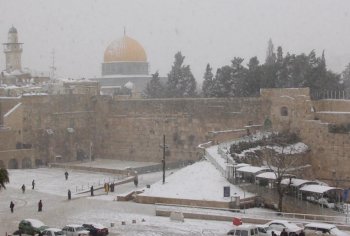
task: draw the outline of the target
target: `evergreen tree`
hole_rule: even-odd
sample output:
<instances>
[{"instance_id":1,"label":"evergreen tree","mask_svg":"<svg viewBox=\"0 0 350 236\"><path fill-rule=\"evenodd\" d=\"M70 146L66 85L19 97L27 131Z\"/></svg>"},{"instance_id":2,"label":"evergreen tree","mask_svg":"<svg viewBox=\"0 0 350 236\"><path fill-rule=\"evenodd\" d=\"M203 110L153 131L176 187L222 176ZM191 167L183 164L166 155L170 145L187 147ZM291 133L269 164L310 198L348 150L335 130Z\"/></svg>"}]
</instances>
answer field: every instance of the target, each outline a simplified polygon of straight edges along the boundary
<instances>
[{"instance_id":1,"label":"evergreen tree","mask_svg":"<svg viewBox=\"0 0 350 236\"><path fill-rule=\"evenodd\" d=\"M231 86L232 90L231 96L236 96L240 97L244 96L248 96L248 82L246 78L247 73L247 69L242 65L243 60L245 59L238 57L233 57L235 58L231 61L232 63L231 67L232 67L231 79L232 87Z\"/></svg>"},{"instance_id":2,"label":"evergreen tree","mask_svg":"<svg viewBox=\"0 0 350 236\"><path fill-rule=\"evenodd\" d=\"M350 62L345 68L341 75L341 81L344 86L346 90L350 90Z\"/></svg>"},{"instance_id":3,"label":"evergreen tree","mask_svg":"<svg viewBox=\"0 0 350 236\"><path fill-rule=\"evenodd\" d=\"M0 191L3 187L4 189L6 188L5 184L9 183L9 174L7 170L3 168L0 168Z\"/></svg>"},{"instance_id":4,"label":"evergreen tree","mask_svg":"<svg viewBox=\"0 0 350 236\"><path fill-rule=\"evenodd\" d=\"M167 88L167 96L170 97L194 97L196 94L196 82L189 65L183 65L184 60L185 56L182 56L181 52L179 52L175 54L175 60L171 70L168 75Z\"/></svg>"},{"instance_id":5,"label":"evergreen tree","mask_svg":"<svg viewBox=\"0 0 350 236\"><path fill-rule=\"evenodd\" d=\"M209 62L206 67L206 70L203 78L204 78L203 84L202 86L203 96L206 97L210 97L214 96L214 83L212 69L210 66Z\"/></svg>"},{"instance_id":6,"label":"evergreen tree","mask_svg":"<svg viewBox=\"0 0 350 236\"><path fill-rule=\"evenodd\" d=\"M281 46L280 45L277 49L277 57L275 65L276 71L276 81L275 83L278 88L286 87L286 81L287 73L283 56L283 51Z\"/></svg>"},{"instance_id":7,"label":"evergreen tree","mask_svg":"<svg viewBox=\"0 0 350 236\"><path fill-rule=\"evenodd\" d=\"M276 61L276 55L274 51L274 47L271 37L268 42L268 46L267 48L266 55L265 64L270 65L274 64Z\"/></svg>"},{"instance_id":8,"label":"evergreen tree","mask_svg":"<svg viewBox=\"0 0 350 236\"><path fill-rule=\"evenodd\" d=\"M227 65L222 67L217 70L216 75L213 81L213 96L216 97L229 97L231 93L230 94L231 88L231 74L232 68L229 66Z\"/></svg>"},{"instance_id":9,"label":"evergreen tree","mask_svg":"<svg viewBox=\"0 0 350 236\"><path fill-rule=\"evenodd\" d=\"M248 96L247 85L248 87L246 78L247 74L247 69L242 65L243 59L236 56L231 62L231 66L224 66L218 69L215 77L213 81L213 96L218 97L225 97L244 96Z\"/></svg>"},{"instance_id":10,"label":"evergreen tree","mask_svg":"<svg viewBox=\"0 0 350 236\"><path fill-rule=\"evenodd\" d=\"M261 73L261 69L259 65L259 61L257 57L252 57L249 62L247 66L248 66L247 74L246 78L247 82L247 88L246 88L248 97L249 96L258 96L260 91Z\"/></svg>"},{"instance_id":11,"label":"evergreen tree","mask_svg":"<svg viewBox=\"0 0 350 236\"><path fill-rule=\"evenodd\" d=\"M163 97L165 91L164 90L164 86L161 84L158 71L156 73L152 74L152 79L148 82L144 92L144 96L147 98L159 98Z\"/></svg>"}]
</instances>

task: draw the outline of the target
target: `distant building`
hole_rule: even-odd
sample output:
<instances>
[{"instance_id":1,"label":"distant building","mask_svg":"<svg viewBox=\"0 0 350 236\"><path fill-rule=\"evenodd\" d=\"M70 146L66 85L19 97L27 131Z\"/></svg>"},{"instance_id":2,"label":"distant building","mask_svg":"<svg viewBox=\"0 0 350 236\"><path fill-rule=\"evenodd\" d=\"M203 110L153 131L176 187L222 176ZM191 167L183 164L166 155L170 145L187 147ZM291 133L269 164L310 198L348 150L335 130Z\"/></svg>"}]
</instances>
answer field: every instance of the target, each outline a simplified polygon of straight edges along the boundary
<instances>
[{"instance_id":1,"label":"distant building","mask_svg":"<svg viewBox=\"0 0 350 236\"><path fill-rule=\"evenodd\" d=\"M21 58L23 50L22 43L18 43L18 33L16 28L12 26L8 32L8 39L6 43L3 43L6 63L6 68L1 72L0 77L0 90L6 91L4 93L9 95L12 94L22 94L21 87L27 87L23 89L23 93L27 91L38 91L38 86L40 87L44 85L49 82L50 78L48 74L43 72L34 72L27 68L22 69L22 65ZM28 88L28 86L35 86L35 89ZM9 90L10 89L17 92L14 93ZM17 85L17 88L12 87Z\"/></svg>"},{"instance_id":2,"label":"distant building","mask_svg":"<svg viewBox=\"0 0 350 236\"><path fill-rule=\"evenodd\" d=\"M125 35L119 40L113 41L106 49L104 53L104 60L102 64L102 77L100 78L92 79L100 82L101 88L101 94L116 95L126 95L127 91L131 92L132 97L140 97L147 84L151 78L149 74L149 64L147 60L147 56L145 51L141 44L131 37Z\"/></svg>"},{"instance_id":3,"label":"distant building","mask_svg":"<svg viewBox=\"0 0 350 236\"><path fill-rule=\"evenodd\" d=\"M22 70L21 65L21 57L23 49L22 48L22 44L24 43L19 43L18 40L18 35L17 30L16 28L12 26L9 30L8 35L8 39L7 43L4 43L4 52L6 56L6 72L10 73L16 70L20 71Z\"/></svg>"}]
</instances>

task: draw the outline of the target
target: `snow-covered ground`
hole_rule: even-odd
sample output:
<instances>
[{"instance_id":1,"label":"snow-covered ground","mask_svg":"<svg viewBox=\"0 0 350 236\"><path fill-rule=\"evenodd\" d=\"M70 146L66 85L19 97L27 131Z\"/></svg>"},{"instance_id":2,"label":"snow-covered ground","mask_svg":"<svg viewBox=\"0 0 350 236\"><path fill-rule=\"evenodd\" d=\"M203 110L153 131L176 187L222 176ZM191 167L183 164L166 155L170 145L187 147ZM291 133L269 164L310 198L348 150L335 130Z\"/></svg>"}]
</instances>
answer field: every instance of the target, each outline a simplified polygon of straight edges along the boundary
<instances>
[{"instance_id":1,"label":"snow-covered ground","mask_svg":"<svg viewBox=\"0 0 350 236\"><path fill-rule=\"evenodd\" d=\"M107 194L101 190L95 191L95 196L90 198L89 193L83 194L75 194L75 190L83 187L87 189L88 185L106 182L119 178L116 175L81 171L67 169L69 173L69 177L67 182L64 177L64 169L54 168L40 168L38 169L14 170L9 170L10 176L10 182L7 186L7 190L1 190L0 195L0 235L11 234L18 228L19 221L26 218L31 218L38 219L50 226L61 227L69 223L97 222L109 227L112 236L115 235L224 235L232 227L231 222L222 222L186 219L184 223L171 221L166 217L155 217L155 205L138 204L133 202L121 202L115 201L116 195L136 190L133 182L122 185L116 187L116 192ZM155 189L158 181L162 180L162 172L157 172L140 175L138 189L143 189L147 184L151 184L153 189ZM207 186L212 184L208 184L209 180L216 179L209 176L216 175L207 167L207 176L196 177L194 182L203 181L196 178L207 178ZM176 173L181 171L172 170L167 172L166 182L170 184ZM40 199L43 203L43 212L37 212L37 204ZM72 201L67 201L67 191L70 188L72 192ZM15 203L14 213L11 214L9 206L11 200ZM26 192L23 194L20 188L22 184L26 184ZM34 178L36 183L34 191L31 188L31 183ZM217 190L222 197L222 187ZM126 221L126 225L121 224L122 221ZM111 227L111 223L114 223L114 227ZM223 179L219 183L224 183ZM136 223L131 222L136 219ZM197 168L204 163L203 161Z\"/></svg>"},{"instance_id":2,"label":"snow-covered ground","mask_svg":"<svg viewBox=\"0 0 350 236\"><path fill-rule=\"evenodd\" d=\"M160 181L152 185L151 188L145 190L145 192L139 195L174 198L191 199L199 200L218 201L227 202L231 200L230 197L223 197L223 186L230 186L231 195L238 196L241 198L254 196L252 194L244 191L240 188L229 183L209 161L204 160L186 167L167 177L165 185Z\"/></svg>"}]
</instances>

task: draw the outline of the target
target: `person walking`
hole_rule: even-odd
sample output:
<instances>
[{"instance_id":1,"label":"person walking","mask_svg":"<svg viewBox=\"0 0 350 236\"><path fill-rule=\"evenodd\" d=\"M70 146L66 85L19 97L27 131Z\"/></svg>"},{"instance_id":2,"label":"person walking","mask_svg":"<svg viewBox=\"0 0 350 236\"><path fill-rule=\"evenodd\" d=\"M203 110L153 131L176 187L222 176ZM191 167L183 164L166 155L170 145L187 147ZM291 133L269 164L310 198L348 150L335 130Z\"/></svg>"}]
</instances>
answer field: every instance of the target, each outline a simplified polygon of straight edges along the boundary
<instances>
[{"instance_id":1,"label":"person walking","mask_svg":"<svg viewBox=\"0 0 350 236\"><path fill-rule=\"evenodd\" d=\"M138 177L137 174L134 178L134 184L136 188L138 185Z\"/></svg>"},{"instance_id":2,"label":"person walking","mask_svg":"<svg viewBox=\"0 0 350 236\"><path fill-rule=\"evenodd\" d=\"M281 231L280 236L288 236L288 233L287 233L285 228L283 228L282 233Z\"/></svg>"},{"instance_id":3,"label":"person walking","mask_svg":"<svg viewBox=\"0 0 350 236\"><path fill-rule=\"evenodd\" d=\"M35 182L33 178L32 184L32 188L34 191L35 183Z\"/></svg>"},{"instance_id":4,"label":"person walking","mask_svg":"<svg viewBox=\"0 0 350 236\"><path fill-rule=\"evenodd\" d=\"M64 176L65 174L65 179L68 180L68 177L69 175L67 171L65 171Z\"/></svg>"},{"instance_id":5,"label":"person walking","mask_svg":"<svg viewBox=\"0 0 350 236\"><path fill-rule=\"evenodd\" d=\"M42 201L41 199L38 203L38 212L42 212L42 208L43 206Z\"/></svg>"},{"instance_id":6,"label":"person walking","mask_svg":"<svg viewBox=\"0 0 350 236\"><path fill-rule=\"evenodd\" d=\"M12 200L10 204L11 213L15 212L14 211L14 207L15 205Z\"/></svg>"},{"instance_id":7,"label":"person walking","mask_svg":"<svg viewBox=\"0 0 350 236\"><path fill-rule=\"evenodd\" d=\"M92 196L94 196L94 189L92 185L90 188L91 197Z\"/></svg>"},{"instance_id":8,"label":"person walking","mask_svg":"<svg viewBox=\"0 0 350 236\"><path fill-rule=\"evenodd\" d=\"M68 200L71 200L71 192L69 188L68 193Z\"/></svg>"},{"instance_id":9,"label":"person walking","mask_svg":"<svg viewBox=\"0 0 350 236\"><path fill-rule=\"evenodd\" d=\"M25 192L25 185L23 184L21 188L22 190L23 195Z\"/></svg>"}]
</instances>

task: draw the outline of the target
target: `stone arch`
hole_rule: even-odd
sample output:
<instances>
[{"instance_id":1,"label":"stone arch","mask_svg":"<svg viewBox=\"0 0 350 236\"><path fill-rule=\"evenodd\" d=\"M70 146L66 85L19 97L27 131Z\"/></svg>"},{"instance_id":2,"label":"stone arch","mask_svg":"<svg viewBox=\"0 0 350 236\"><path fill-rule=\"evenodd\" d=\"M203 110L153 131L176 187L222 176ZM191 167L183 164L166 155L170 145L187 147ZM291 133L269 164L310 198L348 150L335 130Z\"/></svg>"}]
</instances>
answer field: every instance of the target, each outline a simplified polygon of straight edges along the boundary
<instances>
[{"instance_id":1,"label":"stone arch","mask_svg":"<svg viewBox=\"0 0 350 236\"><path fill-rule=\"evenodd\" d=\"M6 168L5 164L1 159L0 162L0 168Z\"/></svg>"},{"instance_id":2,"label":"stone arch","mask_svg":"<svg viewBox=\"0 0 350 236\"><path fill-rule=\"evenodd\" d=\"M22 168L32 168L32 162L30 158L26 157L22 160Z\"/></svg>"},{"instance_id":3,"label":"stone arch","mask_svg":"<svg viewBox=\"0 0 350 236\"><path fill-rule=\"evenodd\" d=\"M9 159L8 165L8 169L18 169L18 161L15 159L11 159L10 161Z\"/></svg>"},{"instance_id":4,"label":"stone arch","mask_svg":"<svg viewBox=\"0 0 350 236\"><path fill-rule=\"evenodd\" d=\"M282 106L284 107L281 107L280 112L281 116L288 116L288 108L286 106Z\"/></svg>"},{"instance_id":5,"label":"stone arch","mask_svg":"<svg viewBox=\"0 0 350 236\"><path fill-rule=\"evenodd\" d=\"M36 159L35 162L35 166L38 167L45 165L44 164L43 160L39 159Z\"/></svg>"}]
</instances>

